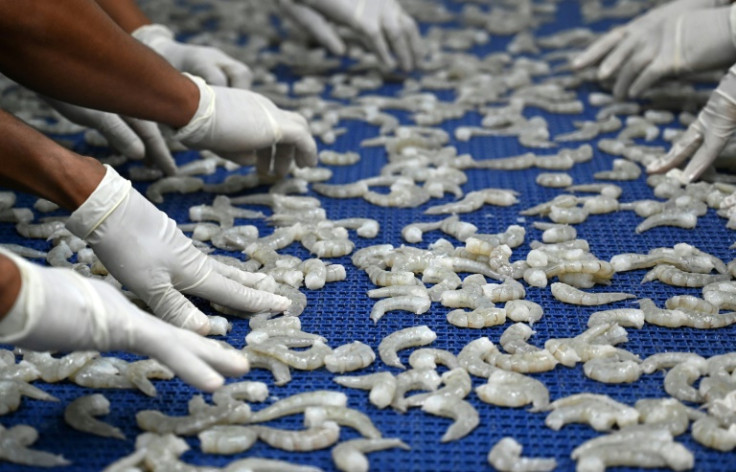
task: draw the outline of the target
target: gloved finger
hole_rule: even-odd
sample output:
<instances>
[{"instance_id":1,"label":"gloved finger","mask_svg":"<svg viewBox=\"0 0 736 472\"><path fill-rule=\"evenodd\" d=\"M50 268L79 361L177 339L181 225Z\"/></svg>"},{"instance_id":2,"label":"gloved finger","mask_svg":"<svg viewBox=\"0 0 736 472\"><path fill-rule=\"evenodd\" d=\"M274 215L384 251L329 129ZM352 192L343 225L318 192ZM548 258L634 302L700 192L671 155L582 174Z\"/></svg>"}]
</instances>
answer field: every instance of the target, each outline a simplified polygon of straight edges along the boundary
<instances>
[{"instance_id":1,"label":"gloved finger","mask_svg":"<svg viewBox=\"0 0 736 472\"><path fill-rule=\"evenodd\" d=\"M276 313L284 311L291 305L291 301L287 298L267 292L246 287L213 271L198 285L186 291L187 293L198 296L236 310L256 313L261 312L271 312Z\"/></svg>"},{"instance_id":2,"label":"gloved finger","mask_svg":"<svg viewBox=\"0 0 736 472\"><path fill-rule=\"evenodd\" d=\"M173 286L169 285L160 295L156 295L147 303L155 315L162 320L179 327L202 334L207 334L210 330L210 324L207 316L198 309L183 295L177 290Z\"/></svg>"},{"instance_id":3,"label":"gloved finger","mask_svg":"<svg viewBox=\"0 0 736 472\"><path fill-rule=\"evenodd\" d=\"M170 326L154 319L147 332L142 334L142 340L138 344L142 353L155 358L169 367L184 381L204 391L214 391L225 383L222 374L230 376L240 376L248 372L250 367L247 358L239 351L228 349L216 342L191 332Z\"/></svg>"},{"instance_id":4,"label":"gloved finger","mask_svg":"<svg viewBox=\"0 0 736 472\"><path fill-rule=\"evenodd\" d=\"M318 159L317 146L315 141L310 133L308 124L306 120L302 115L292 112L284 112L290 120L289 126L283 129L284 134L281 142L293 145L293 150L294 154L293 159L298 167L307 167L316 166Z\"/></svg>"},{"instance_id":5,"label":"gloved finger","mask_svg":"<svg viewBox=\"0 0 736 472\"><path fill-rule=\"evenodd\" d=\"M145 159L151 165L161 170L168 176L175 175L177 171L176 163L157 124L153 122L130 118L126 118L126 122L136 133L145 145Z\"/></svg>"},{"instance_id":6,"label":"gloved finger","mask_svg":"<svg viewBox=\"0 0 736 472\"><path fill-rule=\"evenodd\" d=\"M646 68L651 58L647 51L643 50L633 54L625 64L621 68L618 73L613 89L613 94L617 99L622 100L626 99L629 95L629 90L631 85L640 74L642 70Z\"/></svg>"},{"instance_id":7,"label":"gloved finger","mask_svg":"<svg viewBox=\"0 0 736 472\"><path fill-rule=\"evenodd\" d=\"M287 175L291 169L293 164L295 150L293 145L289 144L278 144L276 147L273 159L274 159L272 167L273 173L278 177L283 177Z\"/></svg>"},{"instance_id":8,"label":"gloved finger","mask_svg":"<svg viewBox=\"0 0 736 472\"><path fill-rule=\"evenodd\" d=\"M598 78L601 80L605 80L613 76L637 49L640 45L638 39L628 36L613 49L601 63L598 70Z\"/></svg>"},{"instance_id":9,"label":"gloved finger","mask_svg":"<svg viewBox=\"0 0 736 472\"><path fill-rule=\"evenodd\" d=\"M635 98L648 89L665 75L664 69L660 64L658 60L654 60L646 67L631 85L629 89L629 97Z\"/></svg>"},{"instance_id":10,"label":"gloved finger","mask_svg":"<svg viewBox=\"0 0 736 472\"><path fill-rule=\"evenodd\" d=\"M275 150L275 146L270 147L266 148L256 151L257 158L256 159L256 170L258 174L263 175L269 175L273 173L273 158Z\"/></svg>"},{"instance_id":11,"label":"gloved finger","mask_svg":"<svg viewBox=\"0 0 736 472\"><path fill-rule=\"evenodd\" d=\"M598 62L617 44L621 41L626 34L625 28L621 27L614 29L594 42L580 54L574 58L571 64L573 68L580 69Z\"/></svg>"},{"instance_id":12,"label":"gloved finger","mask_svg":"<svg viewBox=\"0 0 736 472\"><path fill-rule=\"evenodd\" d=\"M404 14L401 18L402 28L405 32L408 39L414 60L413 61L415 65L418 65L420 60L424 57L424 48L422 44L422 41L418 26L410 16Z\"/></svg>"},{"instance_id":13,"label":"gloved finger","mask_svg":"<svg viewBox=\"0 0 736 472\"><path fill-rule=\"evenodd\" d=\"M694 154L703 142L703 133L698 130L693 124L686 131L672 146L669 152L664 156L650 163L646 169L648 173L660 173L665 172L677 166Z\"/></svg>"},{"instance_id":14,"label":"gloved finger","mask_svg":"<svg viewBox=\"0 0 736 472\"><path fill-rule=\"evenodd\" d=\"M332 53L336 55L341 55L345 53L346 49L345 44L333 27L324 17L313 9L290 2L283 2L286 11L289 17L303 28L318 42L325 47Z\"/></svg>"},{"instance_id":15,"label":"gloved finger","mask_svg":"<svg viewBox=\"0 0 736 472\"><path fill-rule=\"evenodd\" d=\"M370 50L377 54L379 60L388 68L393 70L396 66L396 62L391 54L385 38L379 26L363 29L361 38L368 48Z\"/></svg>"},{"instance_id":16,"label":"gloved finger","mask_svg":"<svg viewBox=\"0 0 736 472\"><path fill-rule=\"evenodd\" d=\"M96 128L107 140L111 147L130 159L137 160L141 160L145 158L146 152L146 147L142 139L136 133L120 116L106 112L104 119L99 120Z\"/></svg>"},{"instance_id":17,"label":"gloved finger","mask_svg":"<svg viewBox=\"0 0 736 472\"><path fill-rule=\"evenodd\" d=\"M717 158L727 142L727 140L713 135L706 135L703 143L693 156L683 171L683 176L686 182L692 182L698 179Z\"/></svg>"},{"instance_id":18,"label":"gloved finger","mask_svg":"<svg viewBox=\"0 0 736 472\"><path fill-rule=\"evenodd\" d=\"M193 74L201 77L208 84L214 86L219 86L228 87L228 78L225 72L218 66L214 63L208 63L206 64L201 64L196 68L191 70Z\"/></svg>"},{"instance_id":19,"label":"gloved finger","mask_svg":"<svg viewBox=\"0 0 736 472\"><path fill-rule=\"evenodd\" d=\"M399 15L389 13L383 15L383 29L391 45L392 49L397 56L402 69L408 72L413 68L413 61L408 40L400 22Z\"/></svg>"},{"instance_id":20,"label":"gloved finger","mask_svg":"<svg viewBox=\"0 0 736 472\"><path fill-rule=\"evenodd\" d=\"M210 266L217 273L242 285L253 288L259 288L262 290L266 290L264 283L269 279L273 281L272 277L266 274L243 271L228 265L214 259L209 259ZM275 280L274 282L274 289L275 287Z\"/></svg>"},{"instance_id":21,"label":"gloved finger","mask_svg":"<svg viewBox=\"0 0 736 472\"><path fill-rule=\"evenodd\" d=\"M249 89L252 83L253 75L249 67L241 62L234 60L232 62L221 66L223 71L228 79L229 86L233 88L245 89Z\"/></svg>"}]
</instances>

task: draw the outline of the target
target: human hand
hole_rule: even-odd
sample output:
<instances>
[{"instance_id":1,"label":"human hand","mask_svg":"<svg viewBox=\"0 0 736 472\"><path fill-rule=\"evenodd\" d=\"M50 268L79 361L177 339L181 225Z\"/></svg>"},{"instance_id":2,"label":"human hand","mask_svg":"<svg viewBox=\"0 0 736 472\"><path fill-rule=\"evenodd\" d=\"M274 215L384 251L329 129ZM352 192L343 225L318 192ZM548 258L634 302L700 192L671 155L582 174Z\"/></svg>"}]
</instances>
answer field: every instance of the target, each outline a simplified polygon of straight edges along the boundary
<instances>
[{"instance_id":1,"label":"human hand","mask_svg":"<svg viewBox=\"0 0 736 472\"><path fill-rule=\"evenodd\" d=\"M319 42L335 54L340 55L345 53L345 44L339 36L330 21L353 29L371 51L375 52L384 65L392 69L397 65L392 53L396 55L401 66L406 72L412 70L422 56L421 39L417 25L396 0L279 0L280 8L294 21L306 30Z\"/></svg>"},{"instance_id":2,"label":"human hand","mask_svg":"<svg viewBox=\"0 0 736 472\"><path fill-rule=\"evenodd\" d=\"M598 77L603 80L616 76L614 93L617 97L636 96L662 77L679 73L705 70L733 62L736 50L732 37L730 21L730 7L716 8L728 4L718 0L679 0L655 9L624 26L616 28L599 39L572 61L573 68L582 68L600 62Z\"/></svg>"},{"instance_id":3,"label":"human hand","mask_svg":"<svg viewBox=\"0 0 736 472\"><path fill-rule=\"evenodd\" d=\"M100 351L121 350L152 357L167 365L184 381L204 391L214 391L224 383L223 375L240 376L249 371L248 360L236 350L230 350L211 340L189 331L172 326L140 310L114 287L105 282L86 278L69 269L40 267L1 249L0 254L10 258L20 270L22 285L14 306L0 324L0 342L40 351L53 351L96 350Z\"/></svg>"},{"instance_id":4,"label":"human hand","mask_svg":"<svg viewBox=\"0 0 736 472\"><path fill-rule=\"evenodd\" d=\"M112 168L107 165L107 172L95 190L67 221L67 228L77 236L87 241L107 270L120 282L144 301L158 317L177 326L202 333L209 333L209 320L183 294L198 296L236 310L255 312L269 311L280 312L288 308L291 303L289 299L264 291L250 288L273 281L266 275L241 271L208 257L193 246L192 241L179 230L175 222L149 202Z\"/></svg>"},{"instance_id":5,"label":"human hand","mask_svg":"<svg viewBox=\"0 0 736 472\"><path fill-rule=\"evenodd\" d=\"M231 57L219 49L212 47L184 44L175 40L173 32L163 25L156 24L142 26L131 33L131 35L166 59L171 65L180 71L189 73L201 77L210 85L246 89L250 88L252 80L252 73L247 65Z\"/></svg>"},{"instance_id":6,"label":"human hand","mask_svg":"<svg viewBox=\"0 0 736 472\"><path fill-rule=\"evenodd\" d=\"M257 157L257 170L263 174L273 173L280 177L286 175L294 162L299 167L314 166L317 162L317 148L305 118L297 113L282 110L277 107L267 98L251 91L221 87L210 87L200 77L189 76L199 88L200 96L199 107L187 125L177 131L173 138L189 147L200 149L208 149L240 164L252 164L253 159Z\"/></svg>"},{"instance_id":7,"label":"human hand","mask_svg":"<svg viewBox=\"0 0 736 472\"><path fill-rule=\"evenodd\" d=\"M733 134L736 130L736 66L732 66L711 95L707 103L694 122L690 125L685 133L674 143L667 155L653 162L647 167L647 171L651 173L665 172L690 158L690 161L683 172L683 179L688 182L698 179L708 167L714 162Z\"/></svg>"},{"instance_id":8,"label":"human hand","mask_svg":"<svg viewBox=\"0 0 736 472\"><path fill-rule=\"evenodd\" d=\"M42 97L48 104L66 118L77 124L95 129L101 133L107 140L111 147L130 159L139 160L145 159L148 164L161 170L167 175L174 175L177 170L175 161L157 124L152 122L120 116L115 114L78 106L46 97Z\"/></svg>"}]
</instances>

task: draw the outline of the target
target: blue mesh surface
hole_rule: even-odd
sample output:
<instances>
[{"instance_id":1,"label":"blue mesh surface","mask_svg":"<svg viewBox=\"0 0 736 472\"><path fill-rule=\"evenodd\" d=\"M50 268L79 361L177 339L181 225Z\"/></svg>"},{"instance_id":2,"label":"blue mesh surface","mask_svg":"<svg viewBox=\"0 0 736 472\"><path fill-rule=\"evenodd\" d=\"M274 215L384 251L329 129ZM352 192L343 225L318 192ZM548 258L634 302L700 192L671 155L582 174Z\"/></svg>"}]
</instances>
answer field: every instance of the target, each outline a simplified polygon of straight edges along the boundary
<instances>
[{"instance_id":1,"label":"blue mesh surface","mask_svg":"<svg viewBox=\"0 0 736 472\"><path fill-rule=\"evenodd\" d=\"M349 405L368 414L385 437L400 437L412 447L411 451L390 450L369 455L373 470L442 471L488 470L487 452L503 436L512 436L524 446L524 456L557 458L560 470L575 469L569 454L578 444L599 434L585 425L569 425L556 432L544 426L545 414L519 409L493 407L479 401L473 392L468 398L480 413L481 425L465 439L445 444L439 442L451 420L428 415L415 408L404 414L372 407L365 391L344 389L332 382L333 374L323 369L312 372L293 372L293 381L282 387L274 386L270 373L256 369L244 378L267 382L272 396L267 402L301 392L322 389L340 390L348 395ZM69 428L62 419L65 406L73 399L97 391L67 383L40 386L62 400L57 404L25 399L19 411L1 418L2 425L30 424L39 430L40 438L32 447L64 455L74 464L58 471L98 470L133 450L135 437L141 432L135 423L135 412L153 408L172 415L185 414L188 399L197 392L177 379L155 382L159 395L155 399L133 391L101 391L112 401L111 414L104 419L125 431L127 441L94 437ZM425 323L439 335L433 346L457 353L468 342L485 335L496 343L508 324L481 330L464 330L449 325L444 318L448 310L435 302L427 314L419 316L403 312L389 312L376 326L368 319L373 302L365 293L374 286L346 257L332 261L346 265L348 280L328 284L320 291L303 290L309 303L301 318L304 331L322 334L333 348L358 339L376 349L381 339L398 329ZM604 260L623 252L646 252L652 248L686 242L729 262L734 234L725 228L725 221L709 210L694 230L659 228L637 235L633 229L642 220L631 212L593 216L577 227L579 237L589 241L592 253ZM488 207L460 217L476 225L481 233L497 233L511 224L522 224L527 230L526 244L514 250L513 261L525 257L531 241L542 237L531 223L542 218L519 219L518 211L548 200L562 191L536 186L534 179L543 169L508 172L470 170L464 191L491 187L514 188L520 192L520 203L508 208ZM661 351L691 351L707 357L733 350L735 327L712 331L661 328L649 325L640 330L629 329L629 342L622 346L643 358ZM603 393L631 405L638 399L664 397L662 372L646 375L633 385L607 385L585 378L580 365L573 369L560 366L550 372L534 375L547 386L553 399L579 392ZM372 217L382 224L378 239L363 239L350 232L357 249L378 243L402 244L400 229L409 222L437 220L422 213L428 206L453 200L449 196L414 209L390 209L371 206L361 199L333 200L309 192L320 198L329 218ZM589 314L600 308L573 307L556 302L548 289L528 288L527 299L540 303L546 311L530 342L541 346L547 338L572 336L584 330ZM349 130L331 146L319 145L338 151L357 150L363 159L350 167L333 167L332 183L347 182L376 174L386 161L384 148L359 148L360 140L377 135L377 127L351 121L343 123ZM258 442L250 451L229 458L200 453L197 438L187 438L191 448L181 459L194 464L222 466L239 457L268 457L334 470L329 449L310 453L287 453ZM645 270L616 274L609 289L651 298L660 306L672 295L684 293L699 294L698 290L677 289L655 282L640 284ZM527 151L513 138L488 138L455 143L460 154L469 153L477 159L512 156ZM678 438L695 454L697 471L735 470L734 454L715 452L698 445L687 432ZM581 115L554 115L535 109L526 109L529 115L539 114L548 120L551 135L573 130L572 120L593 119L597 109L587 104L586 96L599 88L593 83L579 88L587 109ZM188 207L212 202L213 194L197 193L180 196L169 195L159 207L179 222L188 222ZM581 24L578 2L560 2L556 22L540 26L537 34L548 34ZM593 173L611 168L613 156L603 154L594 147L594 160L576 166L569 172L577 183L593 182ZM654 197L644 178L623 184L622 202ZM1 223L0 241L48 249L48 242L20 238L11 224ZM247 320L233 319L234 328L226 340L240 349L249 330ZM480 115L471 112L464 117L442 124L448 132L461 125L480 125ZM493 37L489 46L477 49L478 54L505 50L509 37ZM272 422L273 426L297 429L302 427L302 418L298 415ZM281 252L307 258L307 252L296 243ZM378 361L358 374L387 370L399 373ZM418 246L423 247L445 235L431 231ZM219 183L227 174L222 169L204 180ZM356 438L358 433L343 427L340 440ZM265 235L273 231L261 221L250 221ZM0 470L33 470L25 467L0 463ZM395 94L399 87L391 83L377 93ZM35 199L22 196L16 206L30 207ZM181 153L178 158L181 164L195 158L195 153ZM215 314L206 302L195 300L205 312ZM93 152L77 137L79 152ZM592 26L602 30L611 25L605 20ZM280 70L281 79L293 80L287 71ZM633 302L621 302L611 307L635 306ZM400 354L405 363L411 349ZM138 190L145 191L145 184L135 183ZM558 148L538 153L555 154ZM444 99L451 99L453 94L442 93ZM474 387L485 382L474 378ZM129 360L135 356L118 354Z\"/></svg>"}]
</instances>

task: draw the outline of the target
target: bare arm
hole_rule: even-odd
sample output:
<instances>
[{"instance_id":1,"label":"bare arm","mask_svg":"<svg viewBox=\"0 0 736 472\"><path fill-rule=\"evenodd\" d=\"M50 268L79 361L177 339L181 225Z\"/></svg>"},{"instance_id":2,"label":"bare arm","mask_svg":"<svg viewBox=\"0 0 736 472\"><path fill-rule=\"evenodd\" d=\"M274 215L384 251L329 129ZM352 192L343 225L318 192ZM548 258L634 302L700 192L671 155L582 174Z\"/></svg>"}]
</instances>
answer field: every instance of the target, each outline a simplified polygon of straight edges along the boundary
<instances>
[{"instance_id":1,"label":"bare arm","mask_svg":"<svg viewBox=\"0 0 736 472\"><path fill-rule=\"evenodd\" d=\"M11 260L0 254L0 322L10 310L15 302L21 287L21 277L18 268Z\"/></svg>"},{"instance_id":2,"label":"bare arm","mask_svg":"<svg viewBox=\"0 0 736 472\"><path fill-rule=\"evenodd\" d=\"M129 33L144 25L151 24L150 20L138 6L136 0L97 0L98 5L125 31Z\"/></svg>"},{"instance_id":3,"label":"bare arm","mask_svg":"<svg viewBox=\"0 0 736 472\"><path fill-rule=\"evenodd\" d=\"M29 192L54 202L71 211L81 205L94 190L104 175L105 169L99 162L92 158L78 155L64 148L42 134L24 124L0 109L0 134L3 138L0 142L0 185L14 189ZM21 286L20 274L15 264L0 254L0 321L6 315L15 302Z\"/></svg>"},{"instance_id":4,"label":"bare arm","mask_svg":"<svg viewBox=\"0 0 736 472\"><path fill-rule=\"evenodd\" d=\"M123 31L93 0L67 0L60 2L53 0L0 0L0 70L18 82L50 97L88 107L167 124L175 128L184 127L197 109L199 94L197 87L158 55Z\"/></svg>"}]
</instances>

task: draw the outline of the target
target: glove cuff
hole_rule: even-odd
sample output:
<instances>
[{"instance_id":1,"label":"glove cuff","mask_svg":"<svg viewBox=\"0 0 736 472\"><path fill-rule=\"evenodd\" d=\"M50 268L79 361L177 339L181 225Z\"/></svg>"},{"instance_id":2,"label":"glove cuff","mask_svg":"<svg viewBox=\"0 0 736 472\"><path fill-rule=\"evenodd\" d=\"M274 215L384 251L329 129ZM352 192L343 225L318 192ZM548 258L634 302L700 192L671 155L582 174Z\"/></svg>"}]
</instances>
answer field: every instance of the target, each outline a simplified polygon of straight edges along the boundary
<instances>
[{"instance_id":1,"label":"glove cuff","mask_svg":"<svg viewBox=\"0 0 736 472\"><path fill-rule=\"evenodd\" d=\"M172 138L185 144L201 141L210 128L215 114L215 94L213 89L201 78L187 73L182 73L196 84L199 90L199 101L198 108L188 124L176 131Z\"/></svg>"},{"instance_id":2,"label":"glove cuff","mask_svg":"<svg viewBox=\"0 0 736 472\"><path fill-rule=\"evenodd\" d=\"M37 316L43 311L44 297L36 296L44 290L40 278L36 276L35 269L32 264L10 252L0 249L0 253L6 256L16 265L21 275L21 287L16 300L9 312L0 323L0 343L7 344L16 344L27 338L36 323Z\"/></svg>"},{"instance_id":3,"label":"glove cuff","mask_svg":"<svg viewBox=\"0 0 736 472\"><path fill-rule=\"evenodd\" d=\"M81 206L71 214L66 223L67 229L80 238L86 240L89 236L121 203L128 195L132 186L131 182L123 178L109 165L105 165L106 169L106 174L93 192Z\"/></svg>"},{"instance_id":4,"label":"glove cuff","mask_svg":"<svg viewBox=\"0 0 736 472\"><path fill-rule=\"evenodd\" d=\"M165 26L160 24L148 24L138 28L131 33L131 36L159 53L158 47L163 44L169 42L174 41L174 32Z\"/></svg>"}]
</instances>

